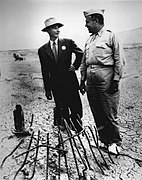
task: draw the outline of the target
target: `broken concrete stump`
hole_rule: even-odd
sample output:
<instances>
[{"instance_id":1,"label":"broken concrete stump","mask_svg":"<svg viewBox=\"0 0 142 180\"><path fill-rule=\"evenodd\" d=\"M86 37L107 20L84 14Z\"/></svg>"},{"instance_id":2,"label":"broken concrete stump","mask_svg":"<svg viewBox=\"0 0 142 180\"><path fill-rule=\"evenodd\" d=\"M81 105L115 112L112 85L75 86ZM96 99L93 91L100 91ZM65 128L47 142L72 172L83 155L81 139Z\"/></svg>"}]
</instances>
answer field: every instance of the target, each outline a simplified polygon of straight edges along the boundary
<instances>
[{"instance_id":1,"label":"broken concrete stump","mask_svg":"<svg viewBox=\"0 0 142 180\"><path fill-rule=\"evenodd\" d=\"M15 130L13 132L15 135L20 136L26 136L31 134L29 132L25 130L24 117L24 113L22 109L21 105L16 105L14 112L13 110L14 122Z\"/></svg>"}]
</instances>

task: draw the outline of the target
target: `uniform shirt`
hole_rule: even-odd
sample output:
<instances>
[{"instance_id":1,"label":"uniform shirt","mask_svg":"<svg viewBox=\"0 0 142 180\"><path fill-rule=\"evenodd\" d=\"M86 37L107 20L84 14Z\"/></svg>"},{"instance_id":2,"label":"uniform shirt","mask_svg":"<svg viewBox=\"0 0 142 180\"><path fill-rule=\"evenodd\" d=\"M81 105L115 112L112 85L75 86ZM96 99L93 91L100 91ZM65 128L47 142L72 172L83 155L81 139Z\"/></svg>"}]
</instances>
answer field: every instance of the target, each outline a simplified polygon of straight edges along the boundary
<instances>
[{"instance_id":1,"label":"uniform shirt","mask_svg":"<svg viewBox=\"0 0 142 180\"><path fill-rule=\"evenodd\" d=\"M121 78L122 74L122 67L124 63L125 58L123 49L122 45L115 34L110 31L105 29L106 28L102 28L98 33L90 36L85 45L84 55L82 60L81 69L81 79L85 81L86 79L86 71L88 66L91 65L110 66L114 66L114 80L118 80Z\"/></svg>"}]
</instances>

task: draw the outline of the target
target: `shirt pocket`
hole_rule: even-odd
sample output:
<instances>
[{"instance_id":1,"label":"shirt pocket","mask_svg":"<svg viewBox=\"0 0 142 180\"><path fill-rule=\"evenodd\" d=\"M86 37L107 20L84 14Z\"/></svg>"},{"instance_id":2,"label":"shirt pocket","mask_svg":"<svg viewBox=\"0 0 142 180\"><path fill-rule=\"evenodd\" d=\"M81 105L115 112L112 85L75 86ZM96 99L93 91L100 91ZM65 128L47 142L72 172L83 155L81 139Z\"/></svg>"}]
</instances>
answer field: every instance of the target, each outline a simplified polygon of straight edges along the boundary
<instances>
[{"instance_id":1,"label":"shirt pocket","mask_svg":"<svg viewBox=\"0 0 142 180\"><path fill-rule=\"evenodd\" d=\"M96 44L95 52L96 56L105 56L112 53L112 50L109 44L105 43L99 43L101 44Z\"/></svg>"}]
</instances>

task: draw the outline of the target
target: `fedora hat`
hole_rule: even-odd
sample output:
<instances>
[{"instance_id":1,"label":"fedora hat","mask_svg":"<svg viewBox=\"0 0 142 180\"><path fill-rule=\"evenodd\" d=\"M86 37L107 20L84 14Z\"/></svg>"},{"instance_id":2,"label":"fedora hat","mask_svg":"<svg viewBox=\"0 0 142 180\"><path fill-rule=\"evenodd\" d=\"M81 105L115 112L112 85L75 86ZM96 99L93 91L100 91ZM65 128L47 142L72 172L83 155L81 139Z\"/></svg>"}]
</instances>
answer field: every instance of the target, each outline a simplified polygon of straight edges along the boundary
<instances>
[{"instance_id":1,"label":"fedora hat","mask_svg":"<svg viewBox=\"0 0 142 180\"><path fill-rule=\"evenodd\" d=\"M50 17L52 18L48 18L44 23L45 23L45 28L42 29L43 32L46 32L48 30L46 29L53 25L58 25L60 27L65 26L63 24L58 22L54 17Z\"/></svg>"}]
</instances>

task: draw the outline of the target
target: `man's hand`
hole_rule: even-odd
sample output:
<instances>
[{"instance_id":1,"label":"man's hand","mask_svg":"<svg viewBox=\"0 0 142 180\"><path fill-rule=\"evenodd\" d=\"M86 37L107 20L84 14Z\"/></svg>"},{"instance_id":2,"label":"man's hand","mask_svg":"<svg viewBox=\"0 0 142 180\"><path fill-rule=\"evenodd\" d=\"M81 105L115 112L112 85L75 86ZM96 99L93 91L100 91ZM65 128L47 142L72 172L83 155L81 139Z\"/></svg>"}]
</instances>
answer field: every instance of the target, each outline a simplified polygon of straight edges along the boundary
<instances>
[{"instance_id":1,"label":"man's hand","mask_svg":"<svg viewBox=\"0 0 142 180\"><path fill-rule=\"evenodd\" d=\"M52 100L52 96L51 93L46 93L46 96L47 100Z\"/></svg>"},{"instance_id":2,"label":"man's hand","mask_svg":"<svg viewBox=\"0 0 142 180\"><path fill-rule=\"evenodd\" d=\"M80 91L82 95L84 95L86 91L86 88L85 83L82 79L80 85Z\"/></svg>"},{"instance_id":3,"label":"man's hand","mask_svg":"<svg viewBox=\"0 0 142 180\"><path fill-rule=\"evenodd\" d=\"M76 71L75 70L75 66L74 65L70 65L70 68L68 70L72 72Z\"/></svg>"},{"instance_id":4,"label":"man's hand","mask_svg":"<svg viewBox=\"0 0 142 180\"><path fill-rule=\"evenodd\" d=\"M111 94L116 93L119 89L119 81L115 80L113 80L110 85L109 90L108 88L108 93Z\"/></svg>"}]
</instances>

